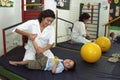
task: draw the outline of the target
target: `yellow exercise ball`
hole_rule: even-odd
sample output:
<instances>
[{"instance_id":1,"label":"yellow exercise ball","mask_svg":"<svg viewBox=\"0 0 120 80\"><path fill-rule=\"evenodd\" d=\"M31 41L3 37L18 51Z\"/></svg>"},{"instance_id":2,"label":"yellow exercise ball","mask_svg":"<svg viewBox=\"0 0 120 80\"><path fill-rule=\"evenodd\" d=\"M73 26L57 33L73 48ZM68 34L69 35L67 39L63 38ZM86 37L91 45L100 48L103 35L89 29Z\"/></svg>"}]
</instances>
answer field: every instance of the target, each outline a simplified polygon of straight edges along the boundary
<instances>
[{"instance_id":1,"label":"yellow exercise ball","mask_svg":"<svg viewBox=\"0 0 120 80\"><path fill-rule=\"evenodd\" d=\"M101 36L97 38L95 42L97 44L101 47L102 52L105 52L109 50L111 46L111 42L110 39L104 36Z\"/></svg>"},{"instance_id":2,"label":"yellow exercise ball","mask_svg":"<svg viewBox=\"0 0 120 80\"><path fill-rule=\"evenodd\" d=\"M98 61L101 57L101 48L99 47L100 46L95 43L90 42L85 44L84 44L81 49L80 52L81 56L83 60L90 63L94 63Z\"/></svg>"}]
</instances>

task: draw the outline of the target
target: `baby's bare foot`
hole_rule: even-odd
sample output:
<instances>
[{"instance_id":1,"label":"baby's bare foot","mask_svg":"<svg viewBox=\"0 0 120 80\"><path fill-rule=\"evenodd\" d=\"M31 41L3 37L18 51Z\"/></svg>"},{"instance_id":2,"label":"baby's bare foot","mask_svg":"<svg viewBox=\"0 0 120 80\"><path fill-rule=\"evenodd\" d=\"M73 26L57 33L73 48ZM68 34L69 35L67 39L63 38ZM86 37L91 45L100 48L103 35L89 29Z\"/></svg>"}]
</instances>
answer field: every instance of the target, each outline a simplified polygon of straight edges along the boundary
<instances>
[{"instance_id":1,"label":"baby's bare foot","mask_svg":"<svg viewBox=\"0 0 120 80\"><path fill-rule=\"evenodd\" d=\"M9 64L16 66L17 66L17 63L14 61L9 61Z\"/></svg>"}]
</instances>

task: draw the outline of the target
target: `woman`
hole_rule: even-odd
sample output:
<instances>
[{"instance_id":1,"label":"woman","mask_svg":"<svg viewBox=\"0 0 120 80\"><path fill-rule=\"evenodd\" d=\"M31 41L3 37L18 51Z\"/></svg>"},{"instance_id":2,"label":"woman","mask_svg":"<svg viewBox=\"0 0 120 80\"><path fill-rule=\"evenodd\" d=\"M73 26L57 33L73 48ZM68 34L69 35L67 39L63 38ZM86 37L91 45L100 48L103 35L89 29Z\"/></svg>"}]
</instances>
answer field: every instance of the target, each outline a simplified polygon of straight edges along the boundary
<instances>
[{"instance_id":1,"label":"woman","mask_svg":"<svg viewBox=\"0 0 120 80\"><path fill-rule=\"evenodd\" d=\"M39 48L39 52L44 54L46 56L50 58L54 58L54 55L53 54L49 49L54 45L55 41L55 31L53 26L50 26L53 21L54 21L55 17L55 15L53 11L49 9L42 11L38 17L37 19L29 20L26 22L16 27L13 31L14 32L15 32L28 37L28 40L26 45L25 46L26 51L24 56L23 61L26 60L35 60L35 54L36 52L32 43L32 40L35 38L35 42L38 44ZM36 35L37 36L36 39L34 36Z\"/></svg>"},{"instance_id":2,"label":"woman","mask_svg":"<svg viewBox=\"0 0 120 80\"><path fill-rule=\"evenodd\" d=\"M73 42L78 43L83 43L92 42L90 40L86 39L87 35L85 23L88 22L88 21L90 17L91 16L87 13L84 13L80 15L79 20L80 21L76 21L74 24L74 26L72 30L72 36L71 34L72 40Z\"/></svg>"}]
</instances>

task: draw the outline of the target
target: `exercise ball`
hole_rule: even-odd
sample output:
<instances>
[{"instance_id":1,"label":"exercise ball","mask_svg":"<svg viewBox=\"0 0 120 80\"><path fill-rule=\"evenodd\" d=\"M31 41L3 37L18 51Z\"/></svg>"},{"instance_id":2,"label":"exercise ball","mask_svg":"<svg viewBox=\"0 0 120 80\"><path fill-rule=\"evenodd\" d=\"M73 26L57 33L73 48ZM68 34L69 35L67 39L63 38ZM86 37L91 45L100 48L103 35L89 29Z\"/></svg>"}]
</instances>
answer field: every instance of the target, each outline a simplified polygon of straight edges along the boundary
<instances>
[{"instance_id":1,"label":"exercise ball","mask_svg":"<svg viewBox=\"0 0 120 80\"><path fill-rule=\"evenodd\" d=\"M83 60L90 63L94 63L98 61L101 57L101 48L99 47L100 46L95 43L90 42L85 44L81 47L80 53Z\"/></svg>"},{"instance_id":2,"label":"exercise ball","mask_svg":"<svg viewBox=\"0 0 120 80\"><path fill-rule=\"evenodd\" d=\"M101 47L102 52L105 52L109 50L111 46L111 42L109 38L102 36L101 36L97 38L95 42L97 44Z\"/></svg>"}]
</instances>

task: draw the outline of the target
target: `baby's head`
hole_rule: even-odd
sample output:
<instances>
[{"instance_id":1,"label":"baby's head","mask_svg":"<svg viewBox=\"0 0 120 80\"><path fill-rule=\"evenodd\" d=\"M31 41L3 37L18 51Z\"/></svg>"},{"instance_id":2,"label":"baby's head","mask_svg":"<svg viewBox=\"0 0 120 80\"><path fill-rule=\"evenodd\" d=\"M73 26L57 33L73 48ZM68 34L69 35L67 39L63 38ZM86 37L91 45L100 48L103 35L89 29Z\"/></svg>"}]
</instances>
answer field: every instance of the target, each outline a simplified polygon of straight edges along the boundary
<instances>
[{"instance_id":1,"label":"baby's head","mask_svg":"<svg viewBox=\"0 0 120 80\"><path fill-rule=\"evenodd\" d=\"M65 69L66 70L74 70L76 65L75 61L74 61L70 59L65 59L63 62Z\"/></svg>"},{"instance_id":2,"label":"baby's head","mask_svg":"<svg viewBox=\"0 0 120 80\"><path fill-rule=\"evenodd\" d=\"M115 37L115 33L113 32L111 32L110 35L110 37L114 38Z\"/></svg>"}]
</instances>

